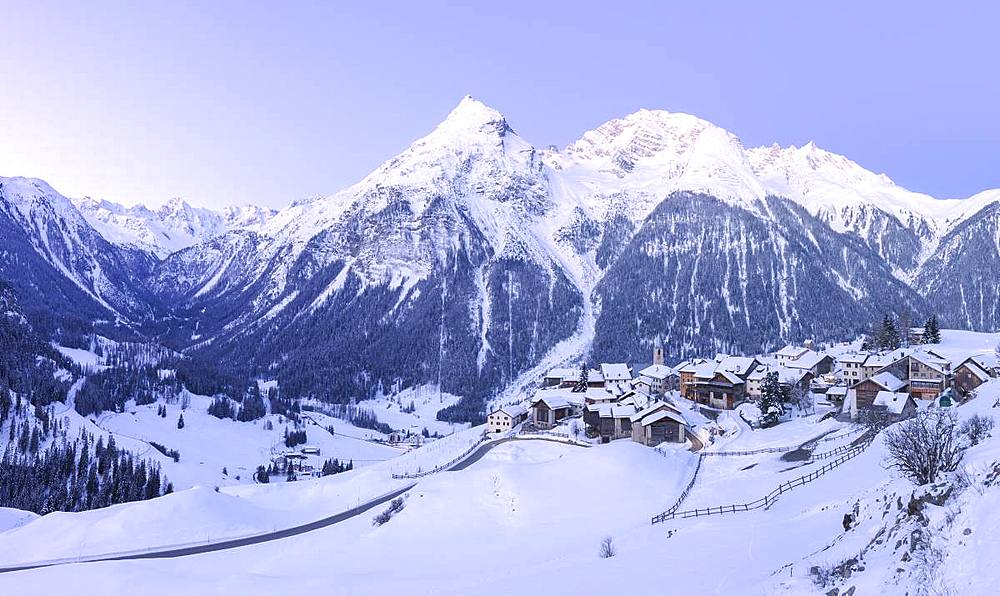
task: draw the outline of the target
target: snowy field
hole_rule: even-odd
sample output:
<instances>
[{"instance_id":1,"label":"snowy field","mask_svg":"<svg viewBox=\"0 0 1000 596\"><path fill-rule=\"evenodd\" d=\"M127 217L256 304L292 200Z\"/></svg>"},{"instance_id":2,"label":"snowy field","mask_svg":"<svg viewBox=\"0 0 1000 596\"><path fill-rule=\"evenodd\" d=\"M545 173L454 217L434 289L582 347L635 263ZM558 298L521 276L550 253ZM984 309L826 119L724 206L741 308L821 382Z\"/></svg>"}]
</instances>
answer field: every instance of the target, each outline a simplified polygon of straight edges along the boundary
<instances>
[{"instance_id":1,"label":"snowy field","mask_svg":"<svg viewBox=\"0 0 1000 596\"><path fill-rule=\"evenodd\" d=\"M864 517L913 487L889 468L880 440L845 465L785 495L768 510L650 524L650 517L671 505L692 475L697 456L683 451L656 452L626 440L588 448L541 441L503 443L466 470L429 475L407 493L405 509L383 526L372 527L374 511L323 529L278 541L232 550L173 559L76 564L0 575L0 593L44 594L49 586L78 586L79 593L124 593L141 584L146 594L271 593L291 588L333 594L422 594L521 593L576 594L619 590L636 582L650 593L763 594L823 593L807 574L812 565L832 565L872 540L883 523L881 514ZM119 530L95 526L87 533L56 517L46 524L44 518L0 535L0 552L24 551L20 558L53 553L53 545L102 534L110 547L129 543L127 537L167 526L172 538L190 537L224 519L231 530L284 522L307 511L331 511L393 487L386 463L321 480L269 486L231 487L217 493L203 489L161 499L118 507L131 509L127 516L98 511L64 517L90 518ZM706 507L760 497L783 481L810 471L816 464L782 461L779 453L732 458L705 457L697 484L682 508ZM968 589L957 593L983 594L997 574L978 561L997 550L989 532L998 529L991 513L999 495L994 491L980 498L972 491L956 522L977 528L963 543L969 552L948 554L940 572ZM725 448L805 442L835 425L815 422L816 416L792 420L774 428L740 433ZM906 583L894 586L892 554L872 550L866 571L855 576L860 593L905 594ZM981 391L978 399L956 409L962 418L977 412L993 415L992 403L1000 393L1000 381L993 381ZM1000 440L994 439L970 450L966 465L977 470L1000 458ZM859 502L864 522L849 534L843 531L842 518ZM607 560L597 556L602 538L612 537L618 555Z\"/></svg>"},{"instance_id":2,"label":"snowy field","mask_svg":"<svg viewBox=\"0 0 1000 596\"><path fill-rule=\"evenodd\" d=\"M146 594L273 593L291 589L330 594L586 594L634 589L657 594L826 594L832 585L861 594L914 594L917 587L958 594L993 594L1000 577L990 564L1000 552L996 506L1000 504L1000 483L983 484L1000 465L1000 425L993 437L968 450L963 466L969 485L944 506L928 505L922 519L906 515L914 486L890 466L881 435L861 454L810 483L786 493L768 509L651 523L649 519L672 505L693 476L699 455L678 449L653 450L624 439L588 448L539 440L502 442L465 470L432 474L415 480L392 480L392 473L428 471L477 445L483 427L465 429L408 453L327 478L289 483L194 488L161 498L76 514L55 513L39 518L0 510L0 566L32 561L210 541L265 532L320 519L416 482L405 494L405 508L378 528L371 520L385 505L323 529L263 544L179 558L69 564L0 575L0 593L45 594L54 586L72 586L78 594L128 593L140 584ZM680 511L755 501L783 483L822 467L826 461L788 461L781 452L702 457L697 479ZM126 442L128 430L142 430L144 440L157 440L205 459L196 467L218 473L220 443L246 441L239 453L270 450L283 426L269 434L260 427L193 415L190 428L213 439L200 448L178 437L173 414L163 421L149 405L101 420ZM847 445L860 434L858 426L831 419L820 421L826 409L812 415L793 417L772 428L753 430L734 412L722 412L713 424L722 432L705 447L707 452L752 451L818 441L817 454ZM991 352L1000 336L947 331L935 350L953 359ZM981 386L976 399L953 409L962 420L978 413L1000 421L1000 379ZM898 544L918 530L934 531L934 564L908 562ZM827 569L860 556L854 574L844 582L820 586L810 568ZM310 440L335 454L352 440L364 448L392 449L348 436L339 426L328 444L312 438L318 427L309 425ZM617 556L602 559L597 552L606 536L612 539ZM225 424L245 428L251 439L226 436ZM845 533L844 514L858 511L857 526ZM318 415L318 425L344 423Z\"/></svg>"}]
</instances>

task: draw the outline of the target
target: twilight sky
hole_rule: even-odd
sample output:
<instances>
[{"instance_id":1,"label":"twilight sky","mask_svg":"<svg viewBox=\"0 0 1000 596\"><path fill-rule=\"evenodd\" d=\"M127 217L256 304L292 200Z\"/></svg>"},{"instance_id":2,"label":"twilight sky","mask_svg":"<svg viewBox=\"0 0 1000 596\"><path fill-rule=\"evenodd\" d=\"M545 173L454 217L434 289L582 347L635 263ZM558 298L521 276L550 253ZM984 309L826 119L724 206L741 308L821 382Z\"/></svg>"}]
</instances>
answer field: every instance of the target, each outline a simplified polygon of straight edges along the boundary
<instances>
[{"instance_id":1,"label":"twilight sky","mask_svg":"<svg viewBox=\"0 0 1000 596\"><path fill-rule=\"evenodd\" d=\"M304 196L332 193L352 183L432 129L466 93L504 112L512 126L533 145L565 145L606 120L646 107L696 114L739 135L746 146L815 142L909 188L941 197L963 197L1000 184L1000 55L995 28L1000 12L992 3L944 3L933 9L888 2L582 2L457 2L294 2L284 3L161 1L137 2L61 2L0 0L0 174L43 177L64 194L157 205L176 195L202 206L249 203L279 207Z\"/></svg>"}]
</instances>

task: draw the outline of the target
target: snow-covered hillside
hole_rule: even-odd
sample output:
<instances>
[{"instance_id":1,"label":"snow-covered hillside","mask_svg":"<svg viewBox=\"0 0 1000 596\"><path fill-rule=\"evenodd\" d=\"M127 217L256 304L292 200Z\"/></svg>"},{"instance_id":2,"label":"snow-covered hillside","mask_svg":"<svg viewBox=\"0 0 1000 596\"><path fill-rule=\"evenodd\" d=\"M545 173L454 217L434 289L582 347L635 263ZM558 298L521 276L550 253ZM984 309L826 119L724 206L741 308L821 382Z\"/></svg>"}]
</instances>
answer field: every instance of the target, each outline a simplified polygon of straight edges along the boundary
<instances>
[{"instance_id":1,"label":"snow-covered hillside","mask_svg":"<svg viewBox=\"0 0 1000 596\"><path fill-rule=\"evenodd\" d=\"M533 440L501 444L468 469L429 476L406 493L403 509L382 526L372 526L373 511L315 531L277 541L190 557L58 566L0 575L0 588L13 593L42 585L76 585L82 593L111 593L141 581L151 593L206 592L266 593L288 588L360 595L392 592L466 594L488 585L492 591L524 591L565 595L617 589L634 582L655 593L798 594L860 593L915 594L932 587L962 594L987 594L1000 579L991 561L1000 454L1000 435L996 432L966 454L962 474L946 477L947 491L918 489L889 467L881 435L866 451L812 482L782 495L770 508L650 524L650 517L670 505L691 479L697 457L686 451L657 452L626 440L588 448ZM46 516L0 536L0 545L16 545L0 563L112 551L261 531L323 515L399 486L378 465L316 481L212 491L196 490L94 512ZM684 508L703 508L755 499L786 481L818 469L825 461L784 461L780 452L704 459ZM827 433L845 434L815 414L763 430L738 429L723 445L728 451L799 443ZM1000 381L992 381L968 404L955 408L960 420L977 414L1000 419L993 404L1000 395ZM341 570L334 579L315 570L333 560ZM610 537L616 556L600 558L600 543ZM854 514L857 520L845 531L844 514ZM818 450L834 450L840 443L832 440ZM730 555L719 565L720 548Z\"/></svg>"}]
</instances>

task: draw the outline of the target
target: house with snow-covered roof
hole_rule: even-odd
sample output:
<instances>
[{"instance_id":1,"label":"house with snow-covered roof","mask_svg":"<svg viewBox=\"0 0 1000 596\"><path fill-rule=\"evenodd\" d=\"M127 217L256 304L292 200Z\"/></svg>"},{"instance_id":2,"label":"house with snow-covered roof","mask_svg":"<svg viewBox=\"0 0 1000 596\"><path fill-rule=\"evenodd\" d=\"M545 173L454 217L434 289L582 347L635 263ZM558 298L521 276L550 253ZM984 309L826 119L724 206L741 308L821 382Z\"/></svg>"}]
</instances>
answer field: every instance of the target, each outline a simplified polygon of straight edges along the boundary
<instances>
[{"instance_id":1,"label":"house with snow-covered roof","mask_svg":"<svg viewBox=\"0 0 1000 596\"><path fill-rule=\"evenodd\" d=\"M761 397L763 381L767 374L774 372L778 373L779 386L786 391L791 391L794 387L807 392L814 376L809 370L789 367L783 364L763 365L756 368L747 376L746 383L747 398L752 399L757 399Z\"/></svg>"},{"instance_id":2,"label":"house with snow-covered roof","mask_svg":"<svg viewBox=\"0 0 1000 596\"><path fill-rule=\"evenodd\" d=\"M664 442L680 443L685 441L687 423L680 410L666 402L658 401L637 412L630 418L632 427L632 440L647 446L653 447Z\"/></svg>"},{"instance_id":3,"label":"house with snow-covered roof","mask_svg":"<svg viewBox=\"0 0 1000 596\"><path fill-rule=\"evenodd\" d=\"M794 360L783 362L784 366L790 368L803 370L811 373L814 378L830 373L833 367L833 357L808 350L798 358Z\"/></svg>"},{"instance_id":4,"label":"house with snow-covered roof","mask_svg":"<svg viewBox=\"0 0 1000 596\"><path fill-rule=\"evenodd\" d=\"M578 415L583 411L584 399L581 394L565 389L559 390L543 390L538 392L531 403L528 420L535 426L542 429L549 429L555 426L563 419L572 416Z\"/></svg>"},{"instance_id":5,"label":"house with snow-covered roof","mask_svg":"<svg viewBox=\"0 0 1000 596\"><path fill-rule=\"evenodd\" d=\"M631 418L637 411L634 405L604 404L587 405L584 415L584 420L603 443L632 436Z\"/></svg>"},{"instance_id":6,"label":"house with snow-covered roof","mask_svg":"<svg viewBox=\"0 0 1000 596\"><path fill-rule=\"evenodd\" d=\"M661 396L673 388L671 381L674 381L673 385L675 386L679 375L671 368L662 364L654 364L639 371L638 378L635 384L651 396Z\"/></svg>"},{"instance_id":7,"label":"house with snow-covered roof","mask_svg":"<svg viewBox=\"0 0 1000 596\"><path fill-rule=\"evenodd\" d=\"M777 351L773 354L776 360L779 362L787 364L789 362L795 361L810 351L809 349L803 346L794 346L790 344Z\"/></svg>"},{"instance_id":8,"label":"house with snow-covered roof","mask_svg":"<svg viewBox=\"0 0 1000 596\"><path fill-rule=\"evenodd\" d=\"M908 384L905 380L899 378L886 370L875 375L868 379L855 384L850 388L857 394L857 408L870 407L879 391L899 392L905 390Z\"/></svg>"},{"instance_id":9,"label":"house with snow-covered roof","mask_svg":"<svg viewBox=\"0 0 1000 596\"><path fill-rule=\"evenodd\" d=\"M487 416L487 432L492 433L502 433L507 432L526 420L528 415L528 408L522 404L515 405L506 405L496 409Z\"/></svg>"},{"instance_id":10,"label":"house with snow-covered roof","mask_svg":"<svg viewBox=\"0 0 1000 596\"><path fill-rule=\"evenodd\" d=\"M993 377L988 369L983 367L975 358L971 357L961 362L954 370L954 386L960 396L964 397L969 395L977 388L984 383L988 381Z\"/></svg>"},{"instance_id":11,"label":"house with snow-covered roof","mask_svg":"<svg viewBox=\"0 0 1000 596\"><path fill-rule=\"evenodd\" d=\"M621 363L601 363L600 370L604 380L604 387L613 390L626 390L631 388L632 378L632 370L627 364Z\"/></svg>"},{"instance_id":12,"label":"house with snow-covered roof","mask_svg":"<svg viewBox=\"0 0 1000 596\"><path fill-rule=\"evenodd\" d=\"M862 352L860 353L848 353L839 355L836 360L837 367L840 378L849 384L853 384L869 378L864 372L864 365L869 357L868 353Z\"/></svg>"},{"instance_id":13,"label":"house with snow-covered roof","mask_svg":"<svg viewBox=\"0 0 1000 596\"><path fill-rule=\"evenodd\" d=\"M909 392L914 398L928 400L936 398L950 386L952 377L951 364L947 359L942 358L932 351L928 350L917 350L909 355L907 360L908 368Z\"/></svg>"}]
</instances>

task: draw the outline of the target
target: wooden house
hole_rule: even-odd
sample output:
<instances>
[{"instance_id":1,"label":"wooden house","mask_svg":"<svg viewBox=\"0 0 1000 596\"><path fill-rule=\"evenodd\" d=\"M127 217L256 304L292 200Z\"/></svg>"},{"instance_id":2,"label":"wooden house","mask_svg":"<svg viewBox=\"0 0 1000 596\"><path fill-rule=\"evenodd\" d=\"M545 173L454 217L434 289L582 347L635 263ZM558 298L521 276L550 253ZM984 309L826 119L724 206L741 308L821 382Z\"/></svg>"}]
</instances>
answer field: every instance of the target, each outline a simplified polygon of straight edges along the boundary
<instances>
[{"instance_id":1,"label":"wooden house","mask_svg":"<svg viewBox=\"0 0 1000 596\"><path fill-rule=\"evenodd\" d=\"M870 378L855 384L850 389L856 394L857 408L861 408L870 407L879 391L899 392L905 390L908 383L889 372L880 372Z\"/></svg>"},{"instance_id":2,"label":"wooden house","mask_svg":"<svg viewBox=\"0 0 1000 596\"><path fill-rule=\"evenodd\" d=\"M632 430L632 440L647 446L652 447L664 442L680 443L685 441L687 424L679 410L666 402L657 402L631 416Z\"/></svg>"},{"instance_id":3,"label":"wooden house","mask_svg":"<svg viewBox=\"0 0 1000 596\"><path fill-rule=\"evenodd\" d=\"M531 406L530 421L537 427L543 429L549 429L557 425L559 421L572 415L573 411L573 406L562 396L553 394L537 396Z\"/></svg>"},{"instance_id":4,"label":"wooden house","mask_svg":"<svg viewBox=\"0 0 1000 596\"><path fill-rule=\"evenodd\" d=\"M982 384L988 381L991 377L990 373L985 369L974 358L968 358L961 363L954 371L954 387L962 398L966 397Z\"/></svg>"}]
</instances>

